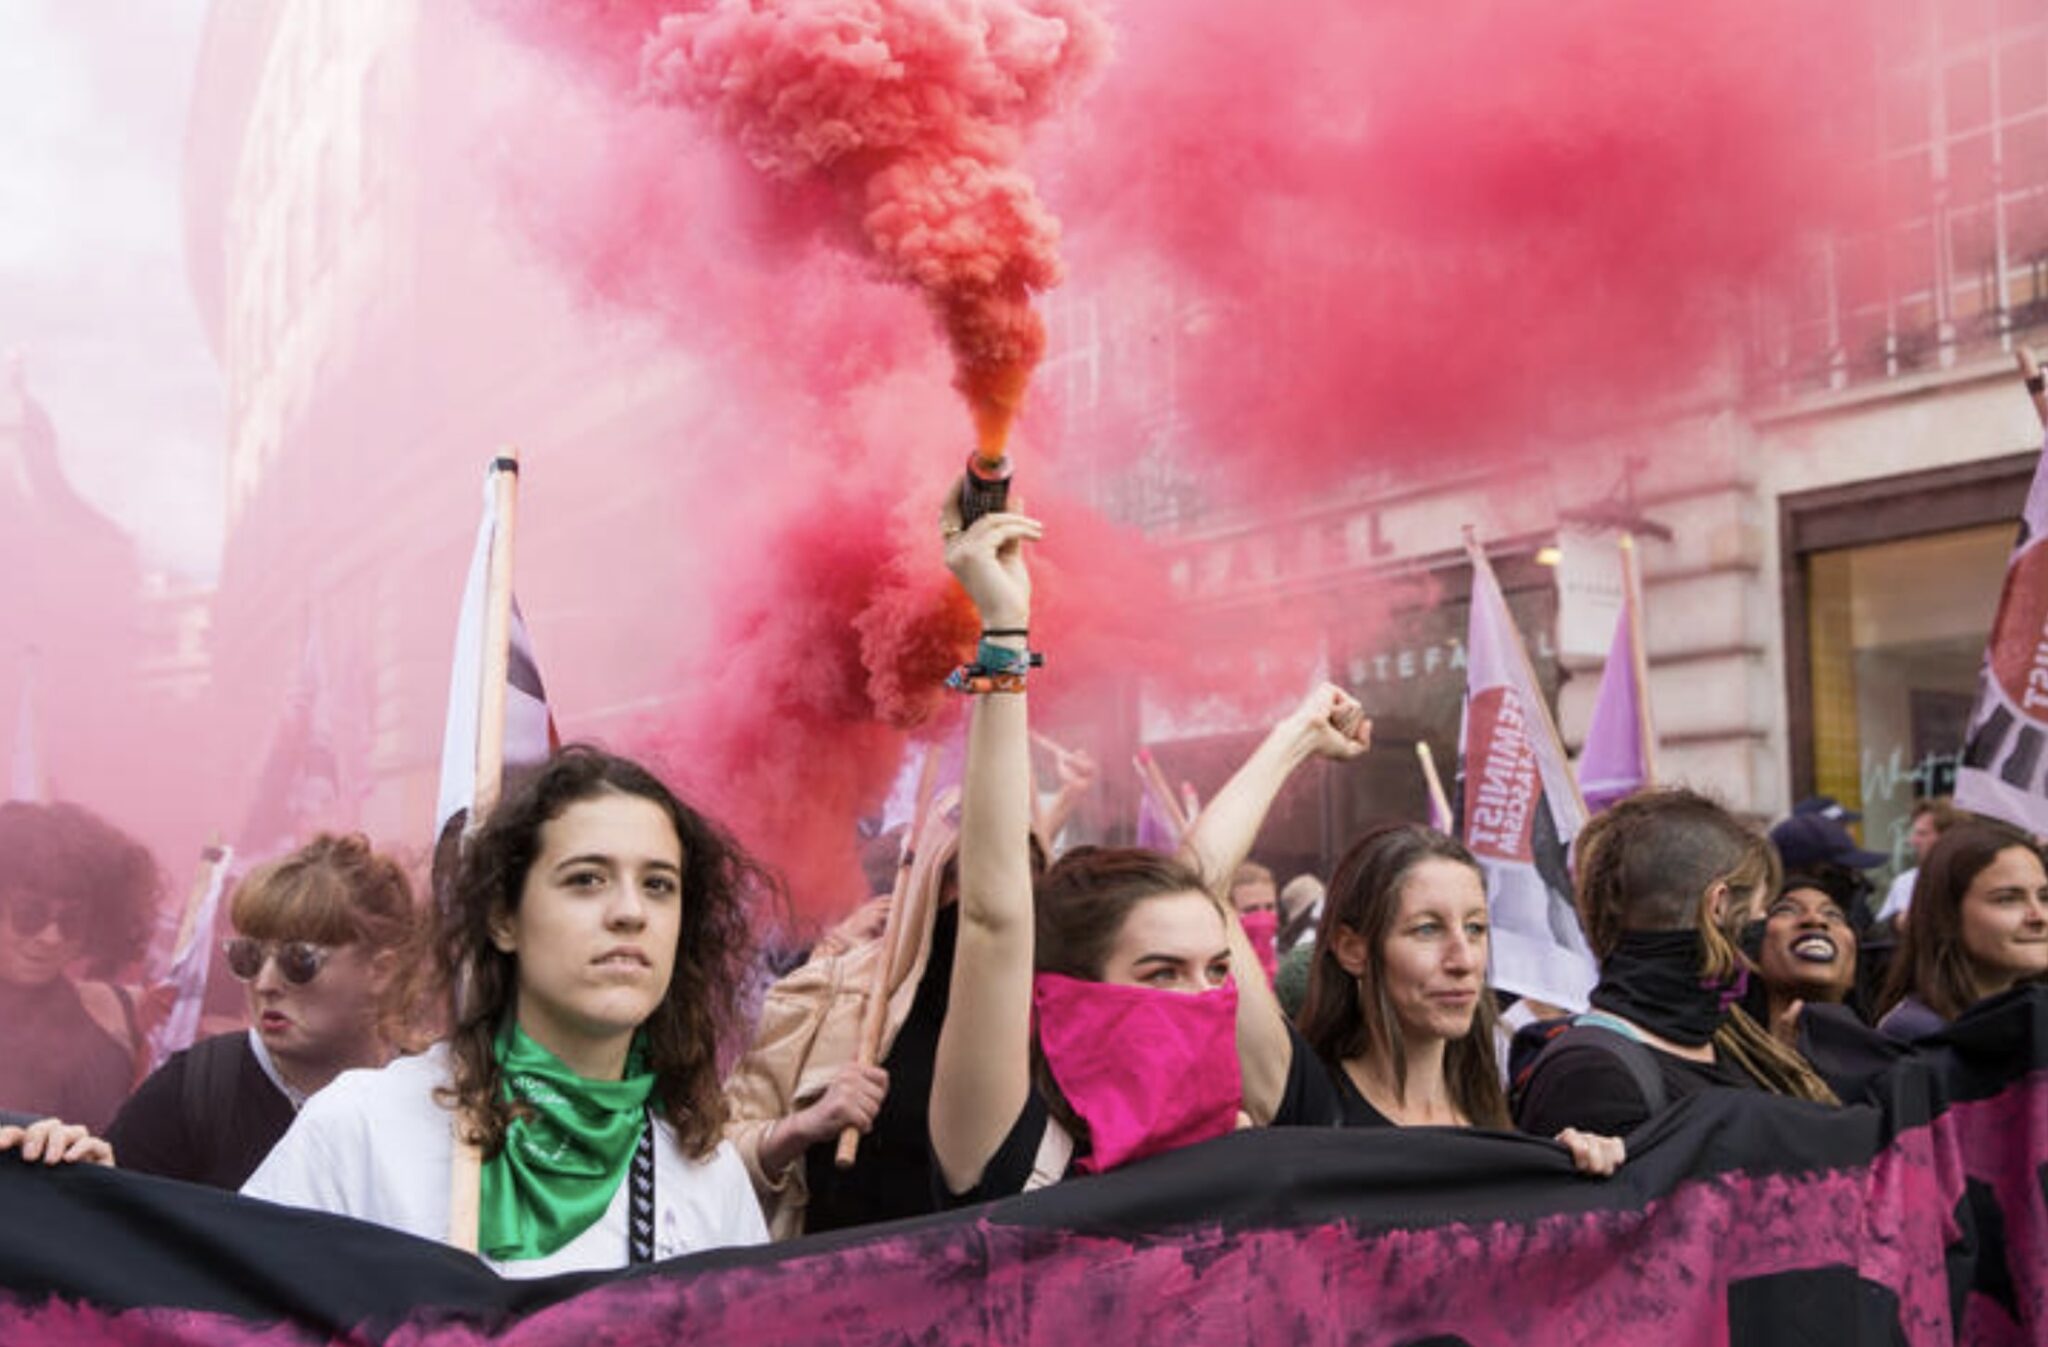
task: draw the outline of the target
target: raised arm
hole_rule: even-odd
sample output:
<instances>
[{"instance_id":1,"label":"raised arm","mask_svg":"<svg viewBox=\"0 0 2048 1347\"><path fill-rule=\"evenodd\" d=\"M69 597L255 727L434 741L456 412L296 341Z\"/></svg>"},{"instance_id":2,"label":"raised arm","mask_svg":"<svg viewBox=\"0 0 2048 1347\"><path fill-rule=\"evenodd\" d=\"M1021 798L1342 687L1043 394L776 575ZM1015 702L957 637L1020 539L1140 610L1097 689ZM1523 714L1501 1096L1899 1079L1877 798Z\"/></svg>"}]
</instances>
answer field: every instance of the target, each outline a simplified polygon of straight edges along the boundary
<instances>
[{"instance_id":1,"label":"raised arm","mask_svg":"<svg viewBox=\"0 0 2048 1347\"><path fill-rule=\"evenodd\" d=\"M1357 700L1332 684L1323 684L1277 724L1193 822L1183 844L1183 857L1194 865L1224 906L1239 997L1238 1036L1245 1109L1256 1123L1270 1123L1283 1095L1293 1056L1284 1013L1259 967L1257 957L1229 900L1230 881L1249 852L1277 795L1296 769L1312 757L1346 760L1362 755L1369 748L1371 724Z\"/></svg>"},{"instance_id":2,"label":"raised arm","mask_svg":"<svg viewBox=\"0 0 2048 1347\"><path fill-rule=\"evenodd\" d=\"M1026 1104L1030 1085L1031 991L1034 959L1032 881L1028 847L1033 815L1026 698L1022 692L986 692L974 696L962 793L959 856L960 920L948 1007L937 1046L929 1121L933 1150L946 1184L956 1194L973 1188ZM1023 631L1029 624L1030 586L1021 547L1042 534L1038 523L1020 516L997 513L948 538L946 562L975 604L985 631ZM995 645L1019 652L1027 647L1024 636L985 637Z\"/></svg>"},{"instance_id":3,"label":"raised arm","mask_svg":"<svg viewBox=\"0 0 2048 1347\"><path fill-rule=\"evenodd\" d=\"M1055 842L1083 798L1095 785L1098 778L1098 769L1091 755L1084 750L1054 749L1060 785L1057 794L1040 821L1043 839L1048 848Z\"/></svg>"}]
</instances>

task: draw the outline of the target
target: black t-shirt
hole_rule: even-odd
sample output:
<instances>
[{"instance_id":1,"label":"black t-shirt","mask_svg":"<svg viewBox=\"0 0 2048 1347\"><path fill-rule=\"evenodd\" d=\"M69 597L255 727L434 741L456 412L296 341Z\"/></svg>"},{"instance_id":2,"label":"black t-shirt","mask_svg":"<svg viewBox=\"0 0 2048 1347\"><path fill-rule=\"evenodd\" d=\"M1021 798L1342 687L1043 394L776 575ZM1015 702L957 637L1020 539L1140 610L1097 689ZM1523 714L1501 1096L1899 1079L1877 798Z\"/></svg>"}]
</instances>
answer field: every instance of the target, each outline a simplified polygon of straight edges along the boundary
<instances>
[{"instance_id":1,"label":"black t-shirt","mask_svg":"<svg viewBox=\"0 0 2048 1347\"><path fill-rule=\"evenodd\" d=\"M108 1035L86 1007L76 984L62 977L28 988L0 981L0 1107L41 1117L54 1116L102 1133L133 1085L134 1065L130 1047ZM123 1008L130 1016L129 1030L133 1034L132 1010L123 995Z\"/></svg>"},{"instance_id":2,"label":"black t-shirt","mask_svg":"<svg viewBox=\"0 0 2048 1347\"><path fill-rule=\"evenodd\" d=\"M1622 1058L1610 1048L1583 1042L1563 1042L1546 1052L1528 1082L1517 1111L1516 1124L1524 1133L1551 1138L1568 1126L1599 1135L1624 1137L1653 1116L1642 1090ZM1757 1084L1745 1073L1730 1064L1694 1062L1641 1043L1656 1066L1664 1089L1666 1106L1709 1088L1757 1089Z\"/></svg>"},{"instance_id":3,"label":"black t-shirt","mask_svg":"<svg viewBox=\"0 0 2048 1347\"><path fill-rule=\"evenodd\" d=\"M262 1069L244 1031L214 1036L172 1056L135 1091L106 1132L118 1167L237 1191L291 1126L296 1113L291 1103Z\"/></svg>"},{"instance_id":4,"label":"black t-shirt","mask_svg":"<svg viewBox=\"0 0 2048 1347\"><path fill-rule=\"evenodd\" d=\"M1355 1082L1341 1064L1327 1068L1339 1108L1340 1126L1347 1128L1391 1127L1397 1125L1374 1107L1358 1088Z\"/></svg>"},{"instance_id":5,"label":"black t-shirt","mask_svg":"<svg viewBox=\"0 0 2048 1347\"><path fill-rule=\"evenodd\" d=\"M930 1186L941 1205L955 1208L1023 1193L1034 1167L1052 1117L1042 1096L1035 1089L1030 1091L1014 1125L987 1164L977 1185L965 1193L951 1194L934 1157L930 1162ZM1330 1127L1337 1125L1342 1114L1337 1091L1324 1067L1291 1023L1286 1026L1291 1046L1290 1065L1282 1097L1270 1126ZM1077 1149L1061 1178L1074 1175L1074 1163L1085 1153Z\"/></svg>"},{"instance_id":6,"label":"black t-shirt","mask_svg":"<svg viewBox=\"0 0 2048 1347\"><path fill-rule=\"evenodd\" d=\"M948 1003L958 927L958 904L949 904L936 912L929 956L911 1008L881 1064L889 1075L888 1089L871 1131L861 1138L855 1164L843 1172L835 1164L836 1144L811 1145L804 1157L809 1198L805 1213L806 1234L926 1214L937 1210L930 1180L929 1104L938 1039Z\"/></svg>"}]
</instances>

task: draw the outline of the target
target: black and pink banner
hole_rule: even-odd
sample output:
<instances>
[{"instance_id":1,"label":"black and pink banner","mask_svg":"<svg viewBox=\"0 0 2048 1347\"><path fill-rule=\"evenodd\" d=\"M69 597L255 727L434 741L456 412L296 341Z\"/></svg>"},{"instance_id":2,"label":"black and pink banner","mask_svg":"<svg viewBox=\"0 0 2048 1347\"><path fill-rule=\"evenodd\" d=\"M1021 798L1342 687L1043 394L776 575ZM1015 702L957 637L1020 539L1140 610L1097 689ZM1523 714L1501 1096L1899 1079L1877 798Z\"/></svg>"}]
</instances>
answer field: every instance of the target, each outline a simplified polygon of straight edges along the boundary
<instances>
[{"instance_id":1,"label":"black and pink banner","mask_svg":"<svg viewBox=\"0 0 2048 1347\"><path fill-rule=\"evenodd\" d=\"M1272 1344L1817 1344L2040 1344L2048 1331L2048 989L2013 993L1963 1019L1941 1045L1906 1058L1878 1083L1874 1103L1840 1110L1727 1092L1693 1098L1632 1139L1632 1162L1610 1182L1578 1178L1557 1147L1525 1137L1429 1130L1243 1132L1102 1177L969 1211L758 1250L700 1255L633 1273L505 1283L456 1251L360 1225L122 1173L0 1165L0 1342L79 1344L513 1344L634 1347L679 1343Z\"/></svg>"}]
</instances>

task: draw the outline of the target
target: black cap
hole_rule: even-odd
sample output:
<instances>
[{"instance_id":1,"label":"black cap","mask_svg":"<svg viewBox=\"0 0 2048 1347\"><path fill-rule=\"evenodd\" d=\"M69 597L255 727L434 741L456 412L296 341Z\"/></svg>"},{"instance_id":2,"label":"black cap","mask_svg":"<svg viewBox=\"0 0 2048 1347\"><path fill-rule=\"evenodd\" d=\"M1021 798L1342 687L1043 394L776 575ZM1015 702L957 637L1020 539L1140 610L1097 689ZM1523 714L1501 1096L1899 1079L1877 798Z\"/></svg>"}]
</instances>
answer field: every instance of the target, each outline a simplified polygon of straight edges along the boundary
<instances>
[{"instance_id":1,"label":"black cap","mask_svg":"<svg viewBox=\"0 0 2048 1347\"><path fill-rule=\"evenodd\" d=\"M1803 799L1793 806L1792 816L1818 815L1843 824L1858 822L1863 818L1859 812L1848 809L1831 796L1819 795Z\"/></svg>"},{"instance_id":2,"label":"black cap","mask_svg":"<svg viewBox=\"0 0 2048 1347\"><path fill-rule=\"evenodd\" d=\"M1886 854L1859 848L1842 823L1822 812L1796 813L1774 827L1769 834L1788 871L1802 870L1818 865L1837 865L1853 870L1866 870L1885 864L1891 859Z\"/></svg>"}]
</instances>

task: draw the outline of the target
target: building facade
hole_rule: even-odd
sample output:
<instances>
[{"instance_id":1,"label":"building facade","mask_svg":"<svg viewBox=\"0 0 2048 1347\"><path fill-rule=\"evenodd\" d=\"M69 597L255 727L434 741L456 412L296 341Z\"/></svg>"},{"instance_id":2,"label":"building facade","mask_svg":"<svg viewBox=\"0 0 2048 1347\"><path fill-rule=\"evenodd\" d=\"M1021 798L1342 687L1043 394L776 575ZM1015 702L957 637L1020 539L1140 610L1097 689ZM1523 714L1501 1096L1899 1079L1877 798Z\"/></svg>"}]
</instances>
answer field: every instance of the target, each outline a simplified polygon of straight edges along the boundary
<instances>
[{"instance_id":1,"label":"building facade","mask_svg":"<svg viewBox=\"0 0 2048 1347\"><path fill-rule=\"evenodd\" d=\"M2048 10L1965 0L1909 0L1885 28L1881 107L1866 110L1867 150L1888 186L1891 213L1882 229L1813 246L1791 302L1757 309L1743 351L1719 363L1683 406L1630 425L1600 425L1507 475L1372 471L1279 518L1235 514L1181 466L1196 435L1175 406L1175 346L1203 317L1158 286L1145 307L1077 285L1056 301L1057 349L1047 375L1083 419L1103 384L1133 385L1150 415L1132 459L1092 481L1097 499L1169 548L1178 593L1225 628L1233 615L1293 604L1372 618L1322 623L1323 667L1374 710L1383 747L1429 741L1440 764L1454 761L1470 576L1459 543L1462 528L1480 525L1570 747L1586 732L1601 661L1557 656L1558 586L1537 562L1576 516L1621 512L1663 526L1669 538L1641 537L1647 646L1662 779L1700 785L1761 820L1825 792L1864 813L1864 842L1902 858L1911 802L1948 789L2014 530L2043 435L2013 366L2018 343L2048 344ZM1411 753L1375 754L1370 769L1319 774L1290 792L1266 841L1279 868L1327 868L1348 831L1371 816L1421 817L1425 799ZM1250 741L1251 724L1178 725L1136 712L1137 734L1200 787L1213 788Z\"/></svg>"}]
</instances>

